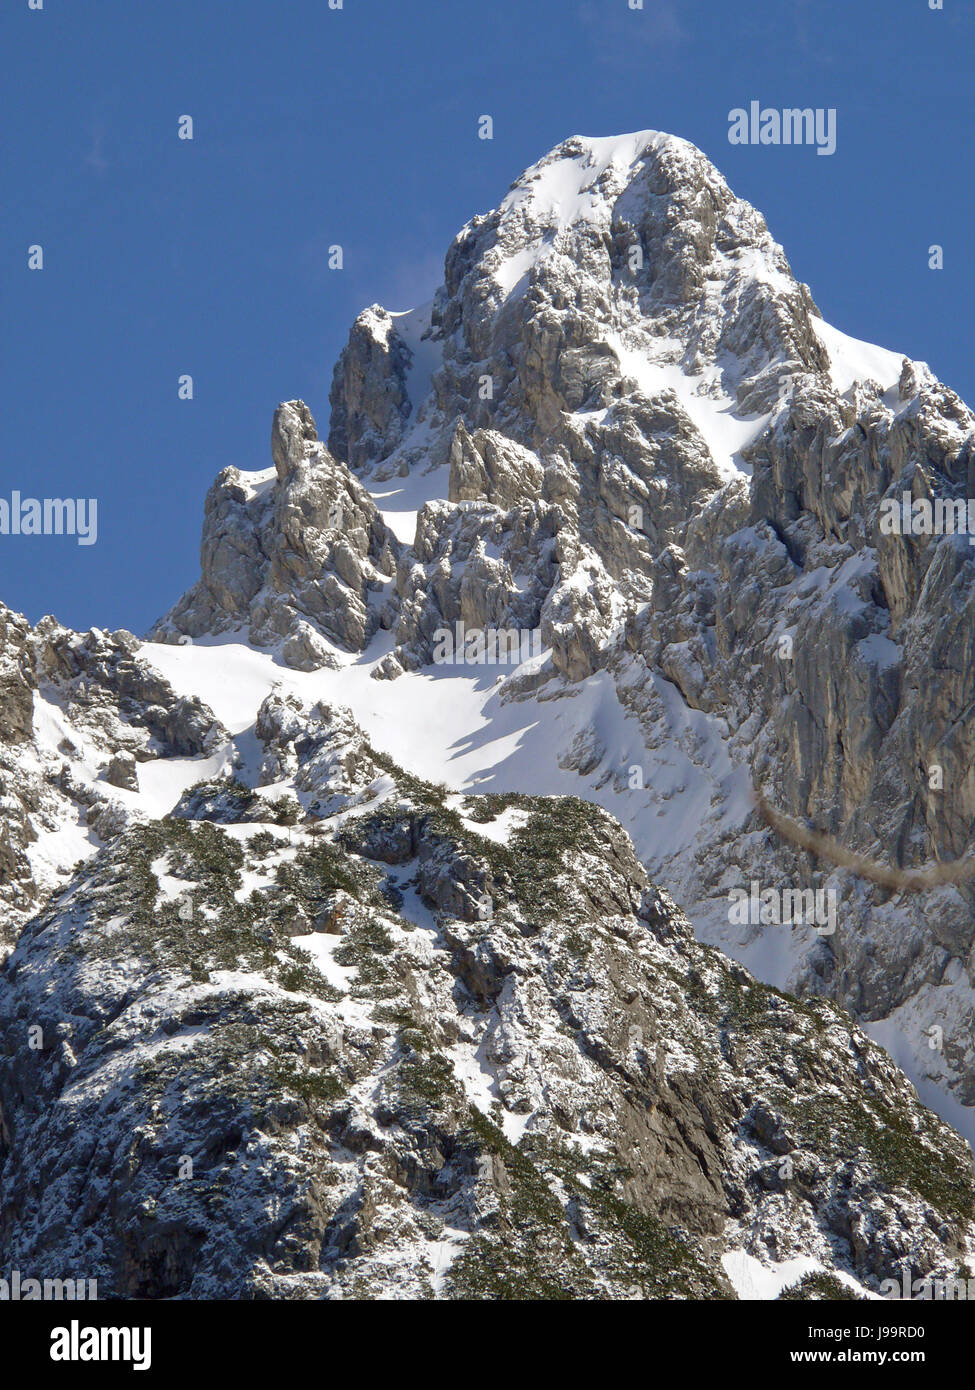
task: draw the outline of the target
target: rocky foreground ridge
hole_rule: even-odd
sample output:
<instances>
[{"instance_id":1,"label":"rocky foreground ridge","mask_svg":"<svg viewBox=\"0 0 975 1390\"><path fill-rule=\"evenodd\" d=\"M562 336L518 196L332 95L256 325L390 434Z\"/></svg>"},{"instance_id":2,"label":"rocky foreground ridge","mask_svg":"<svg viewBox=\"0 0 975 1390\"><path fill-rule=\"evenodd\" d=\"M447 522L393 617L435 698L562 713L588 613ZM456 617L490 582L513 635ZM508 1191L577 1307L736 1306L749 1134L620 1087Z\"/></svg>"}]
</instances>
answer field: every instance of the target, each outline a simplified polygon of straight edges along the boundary
<instances>
[{"instance_id":1,"label":"rocky foreground ridge","mask_svg":"<svg viewBox=\"0 0 975 1390\"><path fill-rule=\"evenodd\" d=\"M728 1258L829 1272L833 1295L876 1290L883 1279L954 1273L965 1263L975 1210L975 1178L967 1145L922 1105L892 1061L827 1000L801 1002L762 985L715 949L696 942L684 915L649 880L617 822L583 800L456 795L408 776L368 744L345 711L268 696L259 719L265 787L218 779L189 788L170 817L139 820L109 842L26 926L0 977L0 1258L41 1278L81 1269L105 1297L733 1298ZM285 768L295 789L313 788L324 815L305 816L280 779Z\"/></svg>"}]
</instances>

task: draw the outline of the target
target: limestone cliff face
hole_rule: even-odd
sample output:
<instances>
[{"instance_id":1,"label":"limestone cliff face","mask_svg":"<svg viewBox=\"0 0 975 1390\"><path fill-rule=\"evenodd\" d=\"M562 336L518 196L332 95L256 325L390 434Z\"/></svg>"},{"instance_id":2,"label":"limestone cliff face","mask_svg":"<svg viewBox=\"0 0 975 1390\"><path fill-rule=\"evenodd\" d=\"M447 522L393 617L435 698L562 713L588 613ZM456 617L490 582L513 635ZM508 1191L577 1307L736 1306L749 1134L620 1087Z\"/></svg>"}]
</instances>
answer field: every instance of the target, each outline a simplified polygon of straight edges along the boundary
<instances>
[{"instance_id":1,"label":"limestone cliff face","mask_svg":"<svg viewBox=\"0 0 975 1390\"><path fill-rule=\"evenodd\" d=\"M682 543L657 557L652 602L628 624L627 643L636 658L673 680L687 704L726 721L733 751L777 805L831 833L844 845L891 866L913 867L966 856L975 820L972 747L975 730L967 687L975 625L975 574L968 538L884 535L879 524L881 501L907 492L919 497L965 495L975 419L956 397L922 370L907 367L892 390L869 382L842 395L801 377L789 402L749 453L754 476L731 498L720 497L686 528ZM972 895L963 885L920 895L896 895L841 874L846 924L824 951L820 945L802 969L807 985L828 989L863 1017L879 1018L925 994L912 1026L919 1035L946 1010L953 1021L947 1056L961 1097L975 1100L975 1058L963 999L940 989L969 975L973 940Z\"/></svg>"},{"instance_id":2,"label":"limestone cliff face","mask_svg":"<svg viewBox=\"0 0 975 1390\"><path fill-rule=\"evenodd\" d=\"M498 210L467 225L447 252L444 283L430 307L394 316L375 305L360 315L334 372L329 450L323 449L302 403L280 408L299 415L288 475L245 482L233 469L221 476L207 504L201 581L155 634L220 632L243 625L257 646L289 641L283 659L304 669L329 661L313 633L359 650L379 623L393 631L397 649L385 670L413 669L430 659L430 633L442 620L540 626L561 674L578 681L598 666L626 611L648 600L653 557L740 471L739 448L756 434L795 372L828 373L829 357L813 327L814 305L756 211L737 198L699 150L670 137L646 133L616 141L568 140L518 180ZM390 601L371 609L365 592L391 577L398 549L342 464L374 485L445 468L439 497L453 505L420 519L415 546L401 556ZM302 533L315 537L307 556L287 527L298 488ZM480 569L459 594L438 584L446 569ZM516 574L540 573L527 600ZM450 536L462 503L488 505L464 508L463 536ZM502 557L491 556L498 527L505 533ZM344 489L353 505L336 508L336 491ZM586 588L585 614L573 612Z\"/></svg>"},{"instance_id":3,"label":"limestone cliff face","mask_svg":"<svg viewBox=\"0 0 975 1390\"><path fill-rule=\"evenodd\" d=\"M735 473L736 440L751 437L791 371L828 369L828 357L813 328L809 291L794 281L760 214L736 197L699 151L670 137L647 134L616 141L568 140L517 181L498 210L465 226L447 253L444 285L427 311L391 317L374 307L361 314L334 374L330 446L358 471L380 480L450 464L446 494L453 503L484 501L506 513L505 531L559 533L549 606L534 602L531 621L541 625L559 671L572 681L590 674L617 628L621 611L648 598L651 559ZM409 557L397 584L396 659L407 668L429 659L428 628L458 617L456 601L442 611L436 592L421 603ZM467 622L488 606L498 626L518 624L525 616L514 573L532 568L531 541L490 573L491 604L468 600ZM481 563L496 524L485 508L478 523L467 510L465 538L450 550L458 566ZM711 448L729 411L737 421L727 448ZM592 589L585 613L575 613L575 594Z\"/></svg>"}]
</instances>

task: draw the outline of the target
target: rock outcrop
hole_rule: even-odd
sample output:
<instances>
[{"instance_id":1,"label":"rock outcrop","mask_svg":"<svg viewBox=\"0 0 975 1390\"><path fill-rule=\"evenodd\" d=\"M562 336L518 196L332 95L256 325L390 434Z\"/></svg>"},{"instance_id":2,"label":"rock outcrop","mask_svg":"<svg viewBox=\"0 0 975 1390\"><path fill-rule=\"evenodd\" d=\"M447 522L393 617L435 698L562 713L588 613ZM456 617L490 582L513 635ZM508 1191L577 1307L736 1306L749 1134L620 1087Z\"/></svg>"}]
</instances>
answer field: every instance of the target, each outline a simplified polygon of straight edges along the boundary
<instances>
[{"instance_id":1,"label":"rock outcrop","mask_svg":"<svg viewBox=\"0 0 975 1390\"><path fill-rule=\"evenodd\" d=\"M12 943L18 928L46 894L65 881L76 861L119 833L142 812L136 796L119 798L116 791L139 792L138 765L159 760L205 758L227 743L229 735L199 698L181 695L139 655L141 644L130 632L77 634L47 616L35 627L0 604L0 908L0 955Z\"/></svg>"},{"instance_id":2,"label":"rock outcrop","mask_svg":"<svg viewBox=\"0 0 975 1390\"><path fill-rule=\"evenodd\" d=\"M319 442L314 419L303 401L279 405L272 427L273 474L246 475L231 467L222 471L208 495L201 555L202 577L151 635L158 640L172 641L242 630L253 645L278 649L287 664L299 670L313 669L333 661L330 643L350 651L362 650L380 623L373 597L384 587L394 568L398 547L362 484Z\"/></svg>"}]
</instances>

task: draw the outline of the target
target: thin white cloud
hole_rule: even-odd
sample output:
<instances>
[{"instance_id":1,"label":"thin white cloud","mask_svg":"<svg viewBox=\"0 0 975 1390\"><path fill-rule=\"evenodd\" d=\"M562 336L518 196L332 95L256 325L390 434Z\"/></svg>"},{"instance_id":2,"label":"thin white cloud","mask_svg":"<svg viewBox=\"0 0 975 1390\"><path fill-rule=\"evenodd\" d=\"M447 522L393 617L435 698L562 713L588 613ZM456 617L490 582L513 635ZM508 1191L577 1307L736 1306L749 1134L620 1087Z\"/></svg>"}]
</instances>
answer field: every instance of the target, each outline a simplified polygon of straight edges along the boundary
<instances>
[{"instance_id":1,"label":"thin white cloud","mask_svg":"<svg viewBox=\"0 0 975 1390\"><path fill-rule=\"evenodd\" d=\"M84 165L92 170L97 176L102 177L110 167L110 162L107 158L104 151L105 133L104 126L99 123L89 129L90 141L89 147L84 156L83 161Z\"/></svg>"},{"instance_id":2,"label":"thin white cloud","mask_svg":"<svg viewBox=\"0 0 975 1390\"><path fill-rule=\"evenodd\" d=\"M643 10L631 10L624 0L584 0L578 10L579 20L590 36L596 56L603 62L628 64L637 59L645 62L648 50L672 49L682 44L690 37L682 24L677 4L670 0L646 0Z\"/></svg>"}]
</instances>

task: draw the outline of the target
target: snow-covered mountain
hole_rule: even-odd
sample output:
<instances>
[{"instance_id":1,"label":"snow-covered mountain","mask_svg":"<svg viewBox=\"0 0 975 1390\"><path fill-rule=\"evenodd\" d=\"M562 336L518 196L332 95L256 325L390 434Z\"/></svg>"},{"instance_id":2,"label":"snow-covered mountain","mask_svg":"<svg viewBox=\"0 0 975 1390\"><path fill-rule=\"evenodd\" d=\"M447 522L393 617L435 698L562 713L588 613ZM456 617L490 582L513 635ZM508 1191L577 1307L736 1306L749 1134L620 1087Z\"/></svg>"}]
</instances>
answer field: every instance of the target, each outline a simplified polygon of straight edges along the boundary
<instances>
[{"instance_id":1,"label":"snow-covered mountain","mask_svg":"<svg viewBox=\"0 0 975 1390\"><path fill-rule=\"evenodd\" d=\"M819 1269L873 1291L884 1278L958 1268L973 1217L971 1156L844 1009L903 1065L926 1101L969 1137L975 1080L971 1032L972 893L963 882L907 894L810 855L763 820L754 794L878 864L906 868L965 855L972 819L972 558L966 535L886 535L879 522L885 497L957 498L971 491L972 413L924 368L827 326L757 214L686 141L648 131L614 140L569 139L518 179L497 210L466 225L450 247L433 303L408 313L364 310L335 369L327 444L303 401L277 408L266 472L223 471L207 498L200 578L145 641L0 615L0 880L11 939L29 921L0 978L0 1029L12 1060L0 1074L0 1248L77 1261L95 1250L105 1284L130 1293L522 1293L562 1286L574 1295L767 1293ZM835 893L835 928L739 922L730 895L785 888ZM22 1020L44 1014L50 1047L17 1055ZM35 1166L55 1144L58 1181L29 1201ZM180 1185L169 1168L195 1153L207 1184ZM87 1188L84 1231L63 1214ZM230 1237L216 1192L250 1234ZM142 1135L134 1168L123 1138Z\"/></svg>"}]
</instances>

